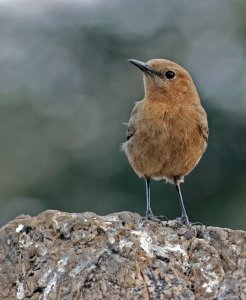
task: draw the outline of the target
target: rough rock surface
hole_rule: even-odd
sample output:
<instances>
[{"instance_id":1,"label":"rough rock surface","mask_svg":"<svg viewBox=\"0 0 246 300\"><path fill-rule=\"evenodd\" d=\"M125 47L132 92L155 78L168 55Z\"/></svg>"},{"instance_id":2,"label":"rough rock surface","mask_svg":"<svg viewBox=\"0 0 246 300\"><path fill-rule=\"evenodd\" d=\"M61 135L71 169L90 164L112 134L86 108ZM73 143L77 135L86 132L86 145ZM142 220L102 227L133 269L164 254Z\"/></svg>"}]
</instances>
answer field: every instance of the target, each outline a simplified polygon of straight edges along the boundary
<instances>
[{"instance_id":1,"label":"rough rock surface","mask_svg":"<svg viewBox=\"0 0 246 300\"><path fill-rule=\"evenodd\" d=\"M181 299L246 299L246 232L214 227L197 226L190 228L180 225L175 221L156 223L144 220L137 214L124 212L103 216L99 216L93 213L85 213L79 214L54 211L47 211L35 217L21 216L9 223L0 230L0 258L1 262L0 283L0 299L64 299L68 300L73 299Z\"/></svg>"}]
</instances>

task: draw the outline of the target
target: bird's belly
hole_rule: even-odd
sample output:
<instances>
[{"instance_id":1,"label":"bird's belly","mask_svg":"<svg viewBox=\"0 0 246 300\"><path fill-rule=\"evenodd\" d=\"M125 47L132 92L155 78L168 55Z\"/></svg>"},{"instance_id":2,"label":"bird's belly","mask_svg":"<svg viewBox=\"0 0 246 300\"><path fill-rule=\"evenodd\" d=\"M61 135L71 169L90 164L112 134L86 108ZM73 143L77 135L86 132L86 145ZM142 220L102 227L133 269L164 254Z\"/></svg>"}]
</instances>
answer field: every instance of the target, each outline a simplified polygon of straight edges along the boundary
<instances>
[{"instance_id":1,"label":"bird's belly","mask_svg":"<svg viewBox=\"0 0 246 300\"><path fill-rule=\"evenodd\" d=\"M140 132L135 134L133 138L126 144L125 151L129 161L135 172L141 177L148 177L156 179L162 179L164 178L171 181L177 176L181 178L189 173L196 165L204 152L206 146L202 137L196 134L182 134L182 132L175 136L170 134L166 131L160 131L152 135L147 135Z\"/></svg>"}]
</instances>

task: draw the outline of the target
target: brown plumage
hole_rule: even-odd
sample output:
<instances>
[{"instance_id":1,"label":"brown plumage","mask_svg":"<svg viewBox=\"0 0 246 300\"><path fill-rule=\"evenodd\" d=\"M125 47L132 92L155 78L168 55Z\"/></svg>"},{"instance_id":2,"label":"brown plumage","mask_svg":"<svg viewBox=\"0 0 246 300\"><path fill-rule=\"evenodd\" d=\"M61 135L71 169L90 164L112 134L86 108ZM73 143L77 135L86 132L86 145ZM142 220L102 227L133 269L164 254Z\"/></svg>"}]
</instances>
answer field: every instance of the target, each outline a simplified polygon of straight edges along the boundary
<instances>
[{"instance_id":1,"label":"brown plumage","mask_svg":"<svg viewBox=\"0 0 246 300\"><path fill-rule=\"evenodd\" d=\"M206 113L202 106L195 86L189 73L182 67L171 61L163 59L153 59L145 63L131 59L129 61L143 71L145 94L144 99L136 103L134 107L128 124L127 133L127 140L122 146L134 171L141 177L145 177L146 183L147 205L146 217L150 219L155 219L150 207L150 189L149 185L151 179L159 180L162 179L175 184L179 193L179 197L182 213L180 221L186 224L190 224L183 203L180 187L180 183L183 179L198 163L207 146L208 136L208 126Z\"/></svg>"}]
</instances>

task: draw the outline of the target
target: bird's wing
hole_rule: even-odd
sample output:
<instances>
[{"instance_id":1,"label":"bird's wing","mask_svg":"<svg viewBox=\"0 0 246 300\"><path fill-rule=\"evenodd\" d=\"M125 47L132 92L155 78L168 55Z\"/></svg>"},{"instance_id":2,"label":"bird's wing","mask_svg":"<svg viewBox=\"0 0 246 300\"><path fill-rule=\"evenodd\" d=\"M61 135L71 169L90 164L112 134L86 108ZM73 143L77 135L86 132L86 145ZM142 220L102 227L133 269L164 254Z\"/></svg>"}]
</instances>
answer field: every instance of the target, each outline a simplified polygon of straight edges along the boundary
<instances>
[{"instance_id":1,"label":"bird's wing","mask_svg":"<svg viewBox=\"0 0 246 300\"><path fill-rule=\"evenodd\" d=\"M129 120L127 126L127 132L126 137L128 141L134 134L136 130L135 127L137 113L139 108L140 102L136 102L134 106Z\"/></svg>"},{"instance_id":2,"label":"bird's wing","mask_svg":"<svg viewBox=\"0 0 246 300\"><path fill-rule=\"evenodd\" d=\"M199 129L203 137L206 142L208 141L209 131L207 117L206 111L202 108L204 107L200 107L199 112Z\"/></svg>"}]
</instances>

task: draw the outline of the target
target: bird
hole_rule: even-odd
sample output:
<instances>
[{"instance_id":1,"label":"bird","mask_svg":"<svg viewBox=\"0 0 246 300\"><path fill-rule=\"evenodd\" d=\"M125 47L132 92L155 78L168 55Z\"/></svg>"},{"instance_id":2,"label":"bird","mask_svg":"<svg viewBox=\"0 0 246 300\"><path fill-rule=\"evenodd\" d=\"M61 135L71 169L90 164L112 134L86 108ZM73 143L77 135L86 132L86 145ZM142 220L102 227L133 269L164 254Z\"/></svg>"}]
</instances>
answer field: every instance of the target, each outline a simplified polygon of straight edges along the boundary
<instances>
[{"instance_id":1,"label":"bird","mask_svg":"<svg viewBox=\"0 0 246 300\"><path fill-rule=\"evenodd\" d=\"M209 131L206 111L202 106L196 87L189 73L180 65L172 61L165 59L152 59L146 62L147 63L134 59L129 59L128 61L142 71L144 84L144 98L136 102L133 108L127 127L126 141L120 146L126 155L131 166L138 176L145 179L147 208L146 211L146 219L155 221L159 217L155 217L152 211L150 203L150 184L151 180L162 180L175 185L178 193L178 197L181 210L181 217L176 219L181 223L187 225L192 225L189 219L185 208L180 185L184 181L184 177L190 173L198 163L207 147Z\"/></svg>"}]
</instances>

